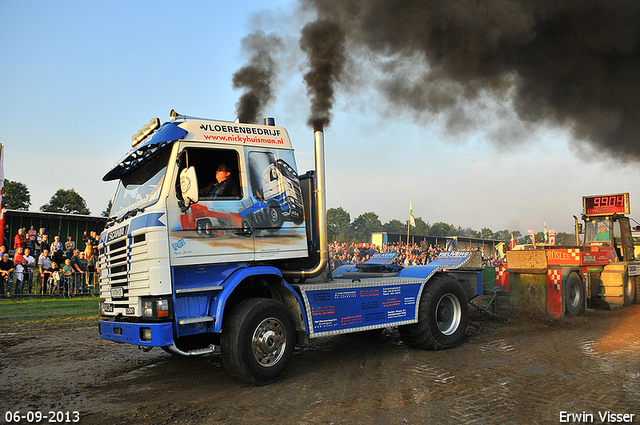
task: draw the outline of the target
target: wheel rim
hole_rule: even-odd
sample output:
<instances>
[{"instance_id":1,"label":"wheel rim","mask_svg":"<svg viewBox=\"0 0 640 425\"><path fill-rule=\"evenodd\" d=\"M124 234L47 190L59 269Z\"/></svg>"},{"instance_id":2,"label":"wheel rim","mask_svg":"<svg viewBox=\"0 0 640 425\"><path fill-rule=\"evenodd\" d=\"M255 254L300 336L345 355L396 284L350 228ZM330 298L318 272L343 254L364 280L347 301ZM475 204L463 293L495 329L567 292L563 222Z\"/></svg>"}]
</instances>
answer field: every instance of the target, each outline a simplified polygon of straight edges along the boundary
<instances>
[{"instance_id":1,"label":"wheel rim","mask_svg":"<svg viewBox=\"0 0 640 425\"><path fill-rule=\"evenodd\" d=\"M275 208L271 208L269 212L270 216L270 219L273 224L277 223L278 221L279 216L278 212Z\"/></svg>"},{"instance_id":2,"label":"wheel rim","mask_svg":"<svg viewBox=\"0 0 640 425\"><path fill-rule=\"evenodd\" d=\"M267 318L260 323L254 332L252 340L252 349L254 358L262 367L271 367L278 363L284 354L287 343L285 329L283 325L278 319L272 318Z\"/></svg>"},{"instance_id":3,"label":"wheel rim","mask_svg":"<svg viewBox=\"0 0 640 425\"><path fill-rule=\"evenodd\" d=\"M460 324L462 315L462 309L459 301L455 295L451 294L445 294L439 301L436 310L436 321L438 328L443 335L452 335L458 328Z\"/></svg>"}]
</instances>

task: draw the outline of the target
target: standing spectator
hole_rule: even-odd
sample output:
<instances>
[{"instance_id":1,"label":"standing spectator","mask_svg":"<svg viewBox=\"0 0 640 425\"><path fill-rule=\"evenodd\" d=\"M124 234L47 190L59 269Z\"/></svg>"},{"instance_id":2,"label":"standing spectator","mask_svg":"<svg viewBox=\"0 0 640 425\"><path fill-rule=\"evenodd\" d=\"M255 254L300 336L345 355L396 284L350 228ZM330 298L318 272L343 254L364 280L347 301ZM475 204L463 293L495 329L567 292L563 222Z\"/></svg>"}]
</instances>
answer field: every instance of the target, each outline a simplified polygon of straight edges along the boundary
<instances>
[{"instance_id":1,"label":"standing spectator","mask_svg":"<svg viewBox=\"0 0 640 425\"><path fill-rule=\"evenodd\" d=\"M53 294L57 289L62 296L63 289L61 283L61 270L55 262L52 262L50 272L51 276L50 283L49 293Z\"/></svg>"},{"instance_id":2,"label":"standing spectator","mask_svg":"<svg viewBox=\"0 0 640 425\"><path fill-rule=\"evenodd\" d=\"M94 253L92 247L88 244L85 249L85 258L87 262L87 285L92 285L95 279L96 269L96 263Z\"/></svg>"},{"instance_id":3,"label":"standing spectator","mask_svg":"<svg viewBox=\"0 0 640 425\"><path fill-rule=\"evenodd\" d=\"M91 231L91 236L89 240L89 244L90 243L93 250L93 254L96 260L98 260L97 259L99 255L99 245L100 235L95 232L96 231Z\"/></svg>"},{"instance_id":4,"label":"standing spectator","mask_svg":"<svg viewBox=\"0 0 640 425\"><path fill-rule=\"evenodd\" d=\"M65 241L65 249L67 253L67 258L71 258L73 256L73 252L76 247L76 245L71 236L68 236L68 239L66 243Z\"/></svg>"},{"instance_id":5,"label":"standing spectator","mask_svg":"<svg viewBox=\"0 0 640 425\"><path fill-rule=\"evenodd\" d=\"M78 264L83 274L81 282L80 293L85 293L88 285L88 273L87 275L88 267L88 263L85 254L85 252L81 252L80 251L79 256Z\"/></svg>"},{"instance_id":6,"label":"standing spectator","mask_svg":"<svg viewBox=\"0 0 640 425\"><path fill-rule=\"evenodd\" d=\"M75 249L71 258L70 264L73 269L73 293L75 294L78 288L83 284L81 283L84 279L84 273L80 265L80 251L77 249Z\"/></svg>"},{"instance_id":7,"label":"standing spectator","mask_svg":"<svg viewBox=\"0 0 640 425\"><path fill-rule=\"evenodd\" d=\"M14 261L14 265L15 269L14 276L16 284L15 291L15 295L21 295L22 293L24 274L23 275L25 264L26 266L26 261L23 256L22 253L23 248L20 245L16 250L13 261Z\"/></svg>"},{"instance_id":8,"label":"standing spectator","mask_svg":"<svg viewBox=\"0 0 640 425\"><path fill-rule=\"evenodd\" d=\"M42 284L41 289L41 294L43 295L47 293L47 285L50 279L51 275L52 264L49 254L48 250L44 250L38 259L38 265ZM52 288L49 288L50 293Z\"/></svg>"},{"instance_id":9,"label":"standing spectator","mask_svg":"<svg viewBox=\"0 0 640 425\"><path fill-rule=\"evenodd\" d=\"M27 232L25 236L26 240L26 247L29 248L31 253L35 253L36 243L36 237L37 233L33 226L30 226L30 228Z\"/></svg>"},{"instance_id":10,"label":"standing spectator","mask_svg":"<svg viewBox=\"0 0 640 425\"><path fill-rule=\"evenodd\" d=\"M7 284L6 293L7 297L11 296L10 295L11 289L11 274L14 269L14 264L9 259L9 255L6 253L4 253L2 259L0 262L0 294L5 295L5 283Z\"/></svg>"},{"instance_id":11,"label":"standing spectator","mask_svg":"<svg viewBox=\"0 0 640 425\"><path fill-rule=\"evenodd\" d=\"M35 247L35 256L39 258L39 257L43 250L41 246L42 240L43 240L43 236L45 236L44 232L45 228L39 228L39 230L36 236ZM49 250L49 246L45 249Z\"/></svg>"},{"instance_id":12,"label":"standing spectator","mask_svg":"<svg viewBox=\"0 0 640 425\"><path fill-rule=\"evenodd\" d=\"M74 270L71 264L70 259L66 259L63 267L62 268L62 274L60 290L60 294L63 296L69 294L69 286L72 281Z\"/></svg>"},{"instance_id":13,"label":"standing spectator","mask_svg":"<svg viewBox=\"0 0 640 425\"><path fill-rule=\"evenodd\" d=\"M47 234L43 234L40 243L40 252L44 251L45 249L49 251L51 254L50 243ZM43 229L42 229L40 230L45 230Z\"/></svg>"},{"instance_id":14,"label":"standing spectator","mask_svg":"<svg viewBox=\"0 0 640 425\"><path fill-rule=\"evenodd\" d=\"M82 241L84 246L86 246L87 242L89 241L89 237L86 230L83 232Z\"/></svg>"},{"instance_id":15,"label":"standing spectator","mask_svg":"<svg viewBox=\"0 0 640 425\"><path fill-rule=\"evenodd\" d=\"M60 265L63 261L64 257L63 252L63 248L62 244L59 239L59 236L54 236L54 241L51 243L50 250L52 261L54 261Z\"/></svg>"},{"instance_id":16,"label":"standing spectator","mask_svg":"<svg viewBox=\"0 0 640 425\"><path fill-rule=\"evenodd\" d=\"M26 285L27 294L31 294L33 287L33 271L36 266L34 257L31 256L31 252L30 248L25 248L23 256L26 262L25 266L24 275L24 281Z\"/></svg>"},{"instance_id":17,"label":"standing spectator","mask_svg":"<svg viewBox=\"0 0 640 425\"><path fill-rule=\"evenodd\" d=\"M14 238L14 249L22 248L23 250L26 245L25 237L22 228L20 228Z\"/></svg>"}]
</instances>

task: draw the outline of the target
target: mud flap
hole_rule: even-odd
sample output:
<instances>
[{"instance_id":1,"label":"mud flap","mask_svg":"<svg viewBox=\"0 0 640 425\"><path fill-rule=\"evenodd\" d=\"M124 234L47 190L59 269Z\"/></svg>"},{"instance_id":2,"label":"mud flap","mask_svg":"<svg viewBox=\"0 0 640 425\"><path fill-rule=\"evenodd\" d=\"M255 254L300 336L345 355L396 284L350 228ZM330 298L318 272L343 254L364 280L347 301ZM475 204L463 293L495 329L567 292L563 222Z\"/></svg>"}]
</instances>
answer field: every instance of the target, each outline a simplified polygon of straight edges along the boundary
<instances>
[{"instance_id":1,"label":"mud flap","mask_svg":"<svg viewBox=\"0 0 640 425\"><path fill-rule=\"evenodd\" d=\"M546 286L546 310L547 314L550 318L557 319L563 318L564 314L563 308L564 304L563 299L562 270L557 270L551 269L547 271Z\"/></svg>"}]
</instances>

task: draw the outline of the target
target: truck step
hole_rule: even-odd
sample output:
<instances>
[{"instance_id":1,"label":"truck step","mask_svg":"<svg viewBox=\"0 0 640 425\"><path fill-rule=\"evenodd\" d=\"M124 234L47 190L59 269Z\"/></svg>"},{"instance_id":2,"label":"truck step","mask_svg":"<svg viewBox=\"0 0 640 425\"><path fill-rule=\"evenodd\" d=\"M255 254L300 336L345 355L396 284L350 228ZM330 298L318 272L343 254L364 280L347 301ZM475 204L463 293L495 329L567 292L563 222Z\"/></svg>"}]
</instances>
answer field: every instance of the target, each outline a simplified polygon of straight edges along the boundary
<instances>
[{"instance_id":1,"label":"truck step","mask_svg":"<svg viewBox=\"0 0 640 425\"><path fill-rule=\"evenodd\" d=\"M186 319L179 320L178 323L180 325L188 325L198 323L211 322L215 321L215 318L210 316L204 316L202 317L198 317Z\"/></svg>"},{"instance_id":2,"label":"truck step","mask_svg":"<svg viewBox=\"0 0 640 425\"><path fill-rule=\"evenodd\" d=\"M216 291L221 290L224 288L221 286L209 286L205 287L185 288L180 289L176 289L175 293L178 294L188 293L199 292Z\"/></svg>"}]
</instances>

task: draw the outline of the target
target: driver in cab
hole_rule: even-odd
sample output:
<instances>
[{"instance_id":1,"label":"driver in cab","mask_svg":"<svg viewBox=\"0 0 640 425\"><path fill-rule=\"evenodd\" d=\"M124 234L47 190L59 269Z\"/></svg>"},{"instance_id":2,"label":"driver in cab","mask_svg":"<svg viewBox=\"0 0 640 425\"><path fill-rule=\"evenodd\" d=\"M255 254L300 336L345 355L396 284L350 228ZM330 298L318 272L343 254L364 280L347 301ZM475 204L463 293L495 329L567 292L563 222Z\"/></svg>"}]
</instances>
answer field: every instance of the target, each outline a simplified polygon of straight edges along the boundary
<instances>
[{"instance_id":1,"label":"driver in cab","mask_svg":"<svg viewBox=\"0 0 640 425\"><path fill-rule=\"evenodd\" d=\"M240 186L238 180L232 177L230 169L226 164L220 164L216 171L216 176L215 180L199 192L201 196L209 198L224 197L238 197L240 193Z\"/></svg>"},{"instance_id":2,"label":"driver in cab","mask_svg":"<svg viewBox=\"0 0 640 425\"><path fill-rule=\"evenodd\" d=\"M605 224L601 223L599 227L599 231L596 235L594 239L596 241L606 242L610 241L610 234Z\"/></svg>"}]
</instances>

